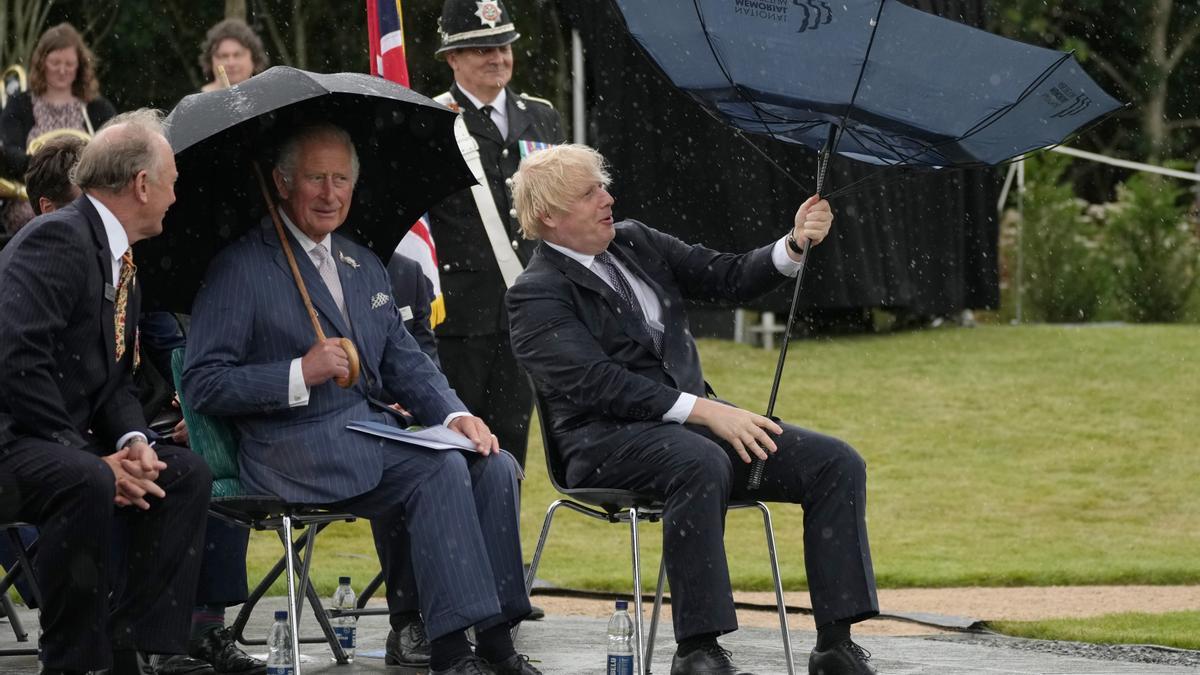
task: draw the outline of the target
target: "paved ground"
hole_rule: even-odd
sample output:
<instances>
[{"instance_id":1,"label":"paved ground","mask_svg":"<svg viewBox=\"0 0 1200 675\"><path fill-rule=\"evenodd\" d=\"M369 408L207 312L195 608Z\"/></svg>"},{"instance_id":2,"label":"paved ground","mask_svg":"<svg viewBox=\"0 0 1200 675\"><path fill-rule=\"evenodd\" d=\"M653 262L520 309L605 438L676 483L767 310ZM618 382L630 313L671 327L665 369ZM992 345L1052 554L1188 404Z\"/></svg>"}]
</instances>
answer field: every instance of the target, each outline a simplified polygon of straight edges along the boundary
<instances>
[{"instance_id":1,"label":"paved ground","mask_svg":"<svg viewBox=\"0 0 1200 675\"><path fill-rule=\"evenodd\" d=\"M964 634L927 636L861 635L858 640L875 655L874 662L885 675L1180 675L1200 673L1200 668L1160 665L1124 660L1104 660L1057 654L1030 648L1029 642ZM518 638L518 648L541 659L540 667L546 674L603 675L605 626L603 619L551 614L545 621L525 624ZM381 656L387 626L384 617L367 617L360 621L360 651L354 665L340 668L330 662L328 649L319 644L302 647L304 672L340 675L387 672L391 675L411 675L412 671L384 666ZM777 628L745 627L724 641L741 666L759 675L777 675L787 672ZM812 631L796 630L792 636L800 673L806 673L805 660L816 636ZM0 674L38 672L34 657L7 657L0 659ZM270 609L284 605L281 598L273 598L252 624L251 635L265 635ZM653 671L664 675L670 671L670 656L674 646L669 643L656 650ZM16 646L8 626L0 622L0 649ZM35 625L33 613L22 612L27 626ZM260 647L251 647L252 653L265 651Z\"/></svg>"}]
</instances>

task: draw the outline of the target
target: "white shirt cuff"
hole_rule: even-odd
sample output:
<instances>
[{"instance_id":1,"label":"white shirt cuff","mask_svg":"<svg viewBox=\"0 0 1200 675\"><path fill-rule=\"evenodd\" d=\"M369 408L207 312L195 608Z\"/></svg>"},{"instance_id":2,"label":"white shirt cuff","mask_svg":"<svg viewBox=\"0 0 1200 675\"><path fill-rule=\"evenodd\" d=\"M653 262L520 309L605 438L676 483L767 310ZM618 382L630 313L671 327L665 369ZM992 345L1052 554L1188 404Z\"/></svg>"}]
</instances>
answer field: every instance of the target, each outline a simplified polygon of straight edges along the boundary
<instances>
[{"instance_id":1,"label":"white shirt cuff","mask_svg":"<svg viewBox=\"0 0 1200 675\"><path fill-rule=\"evenodd\" d=\"M448 415L443 422L443 426L448 427L453 420L457 418L471 415L471 413L464 411L456 411L458 412L453 412Z\"/></svg>"},{"instance_id":2,"label":"white shirt cuff","mask_svg":"<svg viewBox=\"0 0 1200 675\"><path fill-rule=\"evenodd\" d=\"M119 451L135 439L139 439L145 442L149 442L147 438L142 432L132 431L121 436L116 443L116 450Z\"/></svg>"},{"instance_id":3,"label":"white shirt cuff","mask_svg":"<svg viewBox=\"0 0 1200 675\"><path fill-rule=\"evenodd\" d=\"M684 423L690 415L697 400L697 396L687 393L681 393L676 401L673 405L662 417L663 421L667 422Z\"/></svg>"},{"instance_id":4,"label":"white shirt cuff","mask_svg":"<svg viewBox=\"0 0 1200 675\"><path fill-rule=\"evenodd\" d=\"M305 385L304 380L301 362L302 358L294 358L291 363L289 373L288 396L288 407L301 407L308 405L310 393L310 389Z\"/></svg>"},{"instance_id":5,"label":"white shirt cuff","mask_svg":"<svg viewBox=\"0 0 1200 675\"><path fill-rule=\"evenodd\" d=\"M794 260L788 255L786 240L786 236L777 241L772 250L772 261L777 270L782 274L786 276L793 277L797 275L802 263Z\"/></svg>"}]
</instances>

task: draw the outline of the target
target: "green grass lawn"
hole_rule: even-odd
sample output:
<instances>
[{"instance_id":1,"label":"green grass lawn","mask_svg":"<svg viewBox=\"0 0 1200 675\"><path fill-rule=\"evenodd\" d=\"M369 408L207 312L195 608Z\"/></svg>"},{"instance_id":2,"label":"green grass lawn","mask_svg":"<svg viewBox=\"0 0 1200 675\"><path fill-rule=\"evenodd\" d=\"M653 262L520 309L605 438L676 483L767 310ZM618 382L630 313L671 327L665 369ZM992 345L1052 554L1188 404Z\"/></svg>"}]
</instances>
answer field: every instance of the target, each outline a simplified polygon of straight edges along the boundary
<instances>
[{"instance_id":1,"label":"green grass lawn","mask_svg":"<svg viewBox=\"0 0 1200 675\"><path fill-rule=\"evenodd\" d=\"M1192 326L990 326L793 343L777 410L784 419L847 439L867 458L870 485L869 526L876 572L881 587L911 587L1134 583L1155 584L1200 583L1200 458L1195 441L1200 435L1200 327ZM558 585L616 591L629 586L628 528L607 526L563 510L558 516L538 575ZM701 351L708 378L720 395L749 409L765 409L776 356L772 352L721 341L702 341ZM331 593L338 574L352 573L359 589L378 570L366 524L332 526L318 546L317 579L323 593ZM730 514L726 538L734 584L739 589L768 590L770 579L760 521L750 511ZM540 439L533 433L521 521L527 560L531 556L546 506L556 497L545 475ZM772 506L786 587L805 588L799 506ZM643 579L652 587L659 551L658 526L643 529ZM277 555L278 543L257 535L252 547L253 562Z\"/></svg>"},{"instance_id":2,"label":"green grass lawn","mask_svg":"<svg viewBox=\"0 0 1200 675\"><path fill-rule=\"evenodd\" d=\"M1031 622L997 622L989 626L999 632L1011 635L1040 639L1056 639L1109 644L1154 644L1183 649L1200 650L1200 611L1188 611L1152 615L1131 613L1108 615L1086 619L1067 619Z\"/></svg>"}]
</instances>

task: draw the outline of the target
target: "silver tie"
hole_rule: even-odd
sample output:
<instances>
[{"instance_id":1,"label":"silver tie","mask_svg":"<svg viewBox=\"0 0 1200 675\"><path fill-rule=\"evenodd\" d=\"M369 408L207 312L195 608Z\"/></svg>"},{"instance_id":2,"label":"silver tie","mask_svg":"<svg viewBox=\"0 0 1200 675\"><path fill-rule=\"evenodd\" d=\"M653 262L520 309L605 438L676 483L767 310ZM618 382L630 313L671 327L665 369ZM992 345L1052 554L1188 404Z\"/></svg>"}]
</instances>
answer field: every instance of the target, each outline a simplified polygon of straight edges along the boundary
<instances>
[{"instance_id":1,"label":"silver tie","mask_svg":"<svg viewBox=\"0 0 1200 675\"><path fill-rule=\"evenodd\" d=\"M332 258L327 250L319 244L310 253L311 257L345 321L349 325L349 320L346 310L343 292L339 277Z\"/></svg>"}]
</instances>

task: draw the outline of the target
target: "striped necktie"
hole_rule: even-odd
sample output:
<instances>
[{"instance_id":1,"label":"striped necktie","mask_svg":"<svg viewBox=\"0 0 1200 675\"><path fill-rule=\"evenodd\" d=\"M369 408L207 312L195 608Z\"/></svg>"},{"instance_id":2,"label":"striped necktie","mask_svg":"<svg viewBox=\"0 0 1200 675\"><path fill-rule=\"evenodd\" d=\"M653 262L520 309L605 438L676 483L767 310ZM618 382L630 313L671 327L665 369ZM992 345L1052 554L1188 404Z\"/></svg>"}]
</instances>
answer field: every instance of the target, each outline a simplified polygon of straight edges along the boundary
<instances>
[{"instance_id":1,"label":"striped necktie","mask_svg":"<svg viewBox=\"0 0 1200 675\"><path fill-rule=\"evenodd\" d=\"M639 322L643 325L647 332L651 336L656 354L661 357L663 353L663 331L656 329L650 325L641 306L636 297L630 283L617 267L611 255L606 251L595 256L595 261L618 294Z\"/></svg>"}]
</instances>

